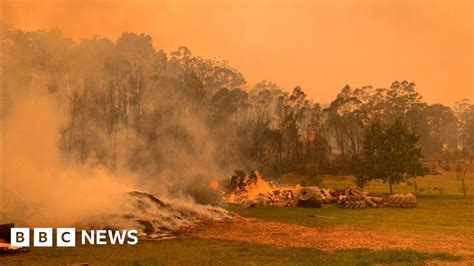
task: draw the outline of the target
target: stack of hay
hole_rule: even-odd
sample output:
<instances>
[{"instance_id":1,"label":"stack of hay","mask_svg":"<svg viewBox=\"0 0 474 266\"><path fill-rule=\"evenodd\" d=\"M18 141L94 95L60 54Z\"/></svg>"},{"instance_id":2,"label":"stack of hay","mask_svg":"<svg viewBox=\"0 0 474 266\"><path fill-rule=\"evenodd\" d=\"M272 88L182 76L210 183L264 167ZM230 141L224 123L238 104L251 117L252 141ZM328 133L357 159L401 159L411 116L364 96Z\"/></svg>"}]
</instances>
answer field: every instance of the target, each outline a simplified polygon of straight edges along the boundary
<instances>
[{"instance_id":1,"label":"stack of hay","mask_svg":"<svg viewBox=\"0 0 474 266\"><path fill-rule=\"evenodd\" d=\"M399 193L401 194L397 194L391 195L389 196L387 201L386 206L390 207L399 208L416 208L417 206L417 199L415 195L411 193Z\"/></svg>"}]
</instances>

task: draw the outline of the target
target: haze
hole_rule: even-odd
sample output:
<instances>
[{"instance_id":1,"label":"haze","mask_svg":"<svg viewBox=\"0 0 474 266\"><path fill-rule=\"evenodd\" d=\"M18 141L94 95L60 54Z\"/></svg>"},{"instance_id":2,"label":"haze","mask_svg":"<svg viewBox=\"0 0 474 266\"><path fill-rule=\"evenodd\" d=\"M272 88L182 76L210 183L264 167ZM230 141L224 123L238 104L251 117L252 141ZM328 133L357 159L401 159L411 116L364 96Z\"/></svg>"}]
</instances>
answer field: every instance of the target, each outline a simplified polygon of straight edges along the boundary
<instances>
[{"instance_id":1,"label":"haze","mask_svg":"<svg viewBox=\"0 0 474 266\"><path fill-rule=\"evenodd\" d=\"M315 100L325 103L331 101L345 84L353 86L373 85L377 87L388 87L393 80L407 80L416 82L418 91L431 103L438 102L450 105L463 98L474 98L473 66L474 62L474 1L466 0L444 1L412 0L384 1L376 0L354 1L245 1L241 0L211 1L172 1L122 0L118 1L78 0L24 0L2 0L2 20L24 30L33 30L57 27L66 35L76 39L89 38L95 35L105 36L115 40L123 31L147 33L153 37L155 46L168 52L175 50L180 46L187 46L196 55L228 61L245 75L250 86L262 80L270 80L288 90L299 84Z\"/></svg>"}]
</instances>

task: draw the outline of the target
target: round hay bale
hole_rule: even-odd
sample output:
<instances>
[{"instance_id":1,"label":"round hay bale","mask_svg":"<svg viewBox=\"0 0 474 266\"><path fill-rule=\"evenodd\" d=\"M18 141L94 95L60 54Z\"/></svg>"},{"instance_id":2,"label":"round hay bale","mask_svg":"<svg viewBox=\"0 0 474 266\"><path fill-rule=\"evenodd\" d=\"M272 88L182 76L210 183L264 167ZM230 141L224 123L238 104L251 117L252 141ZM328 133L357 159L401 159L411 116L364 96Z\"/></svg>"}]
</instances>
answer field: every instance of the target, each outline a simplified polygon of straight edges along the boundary
<instances>
[{"instance_id":1,"label":"round hay bale","mask_svg":"<svg viewBox=\"0 0 474 266\"><path fill-rule=\"evenodd\" d=\"M411 193L403 194L402 193L398 194L390 195L388 199L388 204L386 204L390 207L397 208L416 208L417 206L417 200L415 195Z\"/></svg>"},{"instance_id":2,"label":"round hay bale","mask_svg":"<svg viewBox=\"0 0 474 266\"><path fill-rule=\"evenodd\" d=\"M295 193L295 197L297 201L297 205L303 207L307 207L320 208L322 204L322 197L320 193L319 189L315 189L307 187L301 189Z\"/></svg>"},{"instance_id":3,"label":"round hay bale","mask_svg":"<svg viewBox=\"0 0 474 266\"><path fill-rule=\"evenodd\" d=\"M347 196L340 199L339 206L342 208L353 209L368 208L367 203L364 198L365 197L359 196Z\"/></svg>"}]
</instances>

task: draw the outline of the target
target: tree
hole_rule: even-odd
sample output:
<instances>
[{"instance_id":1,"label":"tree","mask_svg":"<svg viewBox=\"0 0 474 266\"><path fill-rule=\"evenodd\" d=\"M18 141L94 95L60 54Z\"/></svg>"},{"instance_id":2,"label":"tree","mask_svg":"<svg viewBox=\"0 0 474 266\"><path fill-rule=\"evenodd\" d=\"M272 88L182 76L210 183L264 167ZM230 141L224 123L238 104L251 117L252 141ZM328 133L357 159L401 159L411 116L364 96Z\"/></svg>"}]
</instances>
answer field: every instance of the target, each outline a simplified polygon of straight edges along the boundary
<instances>
[{"instance_id":1,"label":"tree","mask_svg":"<svg viewBox=\"0 0 474 266\"><path fill-rule=\"evenodd\" d=\"M374 180L378 179L389 183L390 195L393 191L392 186L401 182L408 178L423 175L427 171L423 167L420 161L422 157L421 150L417 147L418 137L406 126L398 119L391 124L384 124L379 122L375 122L370 126L365 135L363 146L362 159L364 167L362 174L369 180Z\"/></svg>"},{"instance_id":2,"label":"tree","mask_svg":"<svg viewBox=\"0 0 474 266\"><path fill-rule=\"evenodd\" d=\"M413 131L420 137L419 145L424 156L428 157L432 157L439 154L444 151L455 150L456 148L456 118L451 108L440 104L429 105L425 103L416 104L407 112L405 120Z\"/></svg>"},{"instance_id":3,"label":"tree","mask_svg":"<svg viewBox=\"0 0 474 266\"><path fill-rule=\"evenodd\" d=\"M469 99L464 99L461 101L457 102L454 108L457 117L458 123L458 135L459 141L458 145L461 147L463 156L465 160L469 160L472 164L473 160L474 148L474 106Z\"/></svg>"},{"instance_id":4,"label":"tree","mask_svg":"<svg viewBox=\"0 0 474 266\"><path fill-rule=\"evenodd\" d=\"M462 189L463 193L463 197L466 198L466 189L465 182L466 170L467 172L466 167L464 167L459 163L458 163L455 170L456 174L457 180L461 181Z\"/></svg>"},{"instance_id":5,"label":"tree","mask_svg":"<svg viewBox=\"0 0 474 266\"><path fill-rule=\"evenodd\" d=\"M219 91L220 89L225 88L230 90L241 87L247 83L242 73L231 67L227 61L219 61L192 56L191 51L186 47L179 47L179 49L171 53L171 60L177 61L185 70L196 74L203 84L205 89L212 95Z\"/></svg>"},{"instance_id":6,"label":"tree","mask_svg":"<svg viewBox=\"0 0 474 266\"><path fill-rule=\"evenodd\" d=\"M328 106L315 102L309 98L300 86L288 91L269 81L262 81L249 90L245 86L245 76L226 62L196 56L185 46L172 53L155 50L151 37L143 34L123 33L117 41L97 37L75 41L66 37L58 30L25 32L2 23L1 58L3 65L1 114L4 118L19 99L46 94L56 98L61 111L67 118L61 130L60 146L67 159L86 162L93 157L97 163L109 168L124 167L145 176L161 176L164 171L172 172L179 176L199 176L213 168L219 174L233 168L257 168L276 176L289 172L316 172L318 177L325 173L340 173L349 170L355 175L357 185L362 188L371 179L382 179L391 186L407 177L420 174L418 146L426 157L444 155L466 164L474 159L474 105L467 99L460 102L453 108L437 104L428 105L416 91L414 82L394 81L387 89L368 86L352 88L347 84ZM420 141L401 124L393 124L397 118L407 124ZM184 167L191 161L202 160L191 167ZM129 145L118 145L126 140ZM380 121L387 124L374 123Z\"/></svg>"},{"instance_id":7,"label":"tree","mask_svg":"<svg viewBox=\"0 0 474 266\"><path fill-rule=\"evenodd\" d=\"M415 90L416 83L412 82L405 81L394 81L386 92L384 105L384 120L391 122L397 119L401 119L405 118L406 114L415 104L420 103L422 98Z\"/></svg>"},{"instance_id":8,"label":"tree","mask_svg":"<svg viewBox=\"0 0 474 266\"><path fill-rule=\"evenodd\" d=\"M334 101L332 101L329 107L325 109L328 119L328 127L332 130L334 141L340 154L344 158L349 155L354 156L358 154L362 144L363 128L363 123L362 121L365 116L361 108L362 102L359 98L360 89L353 90L347 85L342 90Z\"/></svg>"}]
</instances>

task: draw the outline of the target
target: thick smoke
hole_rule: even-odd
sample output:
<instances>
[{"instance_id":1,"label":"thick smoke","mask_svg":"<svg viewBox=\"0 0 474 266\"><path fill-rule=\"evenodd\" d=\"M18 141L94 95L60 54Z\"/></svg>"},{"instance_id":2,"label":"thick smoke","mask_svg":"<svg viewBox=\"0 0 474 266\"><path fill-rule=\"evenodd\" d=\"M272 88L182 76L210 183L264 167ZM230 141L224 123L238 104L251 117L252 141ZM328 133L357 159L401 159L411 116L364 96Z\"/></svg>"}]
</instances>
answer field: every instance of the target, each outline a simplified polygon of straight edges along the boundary
<instances>
[{"instance_id":1,"label":"thick smoke","mask_svg":"<svg viewBox=\"0 0 474 266\"><path fill-rule=\"evenodd\" d=\"M153 50L149 36L128 34L116 43L103 39L86 40L82 43L76 44L56 31L48 32L24 32L11 28L2 28L2 42L5 46L2 53L4 72L2 76L2 170L0 222L12 221L31 226L55 226L94 221L108 214L116 215L130 213L134 207L123 203L127 200L126 193L132 191L145 191L181 208L194 209L204 218L212 217L214 213L223 211L196 205L196 195L206 199L210 189L206 186L211 179L225 176L223 168L216 163L217 147L203 116L196 111L200 104L190 93L189 88L202 88L202 83L186 84L185 73L180 62L168 60L162 53Z\"/></svg>"},{"instance_id":2,"label":"thick smoke","mask_svg":"<svg viewBox=\"0 0 474 266\"><path fill-rule=\"evenodd\" d=\"M181 121L191 133L196 131L194 142L202 142L198 147L203 157L197 158L171 145L166 145L165 153L171 157L166 160L165 170L156 178L139 176L119 165L112 171L97 163L95 158L90 158L84 163L76 163L65 159L64 153L60 148L61 130L70 118L61 115L61 109L55 98L50 96L36 96L16 103L3 121L2 184L3 199L2 212L2 222L12 221L31 226L55 226L94 222L100 224L114 224L102 217L131 213L139 214L130 204L124 204L126 192L138 190L156 193L162 198L180 208L193 209L202 217L222 216L222 212L215 209L196 206L191 196L186 193L191 177L199 176L206 169L217 176L218 172L211 172L216 167L209 160L212 156L212 145L202 143L206 129L191 119ZM117 149L120 158L116 161L122 163L130 144L136 145L138 140L124 128L117 140L123 145ZM161 210L157 219L171 223L165 214L172 214L172 210ZM126 227L133 227L130 223L122 223ZM142 214L151 215L144 209ZM176 228L180 225L172 223Z\"/></svg>"},{"instance_id":3,"label":"thick smoke","mask_svg":"<svg viewBox=\"0 0 474 266\"><path fill-rule=\"evenodd\" d=\"M10 115L4 119L3 130L3 167L2 171L3 181L3 214L6 219L36 225L64 225L71 224L83 217L101 214L106 210L111 211L116 208L115 204L119 196L134 187L132 180L111 175L106 169L88 167L87 165L73 165L65 163L59 148L59 132L62 122L56 104L46 96L26 100L15 105Z\"/></svg>"}]
</instances>

